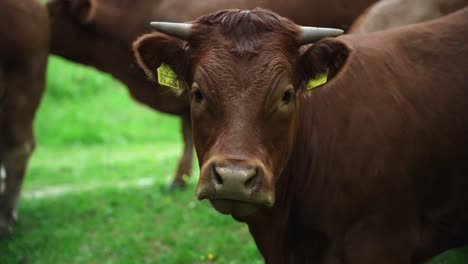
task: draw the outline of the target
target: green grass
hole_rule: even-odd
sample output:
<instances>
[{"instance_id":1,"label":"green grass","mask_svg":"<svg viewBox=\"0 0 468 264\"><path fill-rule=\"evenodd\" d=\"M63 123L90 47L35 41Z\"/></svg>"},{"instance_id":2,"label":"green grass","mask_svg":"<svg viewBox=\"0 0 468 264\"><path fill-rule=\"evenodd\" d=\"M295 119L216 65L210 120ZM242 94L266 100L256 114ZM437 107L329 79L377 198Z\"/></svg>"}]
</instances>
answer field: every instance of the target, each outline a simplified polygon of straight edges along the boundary
<instances>
[{"instance_id":1,"label":"green grass","mask_svg":"<svg viewBox=\"0 0 468 264\"><path fill-rule=\"evenodd\" d=\"M43 100L36 123L36 130L39 144L45 146L92 145L122 145L139 143L144 144L149 144L153 142L168 142L180 144L179 119L163 114L157 114L147 108L137 104L132 100L123 86L108 75L100 74L90 68L77 66L54 57L49 64L46 95Z\"/></svg>"},{"instance_id":2,"label":"green grass","mask_svg":"<svg viewBox=\"0 0 468 264\"><path fill-rule=\"evenodd\" d=\"M52 56L49 66L47 91L36 118L37 148L31 160L24 186L19 210L20 220L13 235L7 239L0 240L0 263L167 263L263 263L262 259L245 225L234 221L231 217L218 214L206 202L199 202L194 198L196 179L191 179L185 191L167 192L167 186L172 177L182 150L179 122L177 118L152 111L132 101L124 87L109 76L88 68L72 64ZM431 264L455 264L468 263L468 250L451 251L435 260ZM214 261L207 260L208 253L216 256ZM195 164L194 174L199 175Z\"/></svg>"},{"instance_id":3,"label":"green grass","mask_svg":"<svg viewBox=\"0 0 468 264\"><path fill-rule=\"evenodd\" d=\"M221 217L205 204L195 202L192 195L193 186L187 191L179 191L172 193L166 193L164 184L154 184L144 188L128 187L120 189L110 188L100 188L95 190L42 199L35 201L29 199L23 200L21 212L23 219L16 228L16 232L6 245L8 253L2 259L9 263L17 263L24 259L32 263L194 263L211 253L216 255L220 263L249 263L258 257L255 246L252 244L245 228L226 217Z\"/></svg>"}]
</instances>

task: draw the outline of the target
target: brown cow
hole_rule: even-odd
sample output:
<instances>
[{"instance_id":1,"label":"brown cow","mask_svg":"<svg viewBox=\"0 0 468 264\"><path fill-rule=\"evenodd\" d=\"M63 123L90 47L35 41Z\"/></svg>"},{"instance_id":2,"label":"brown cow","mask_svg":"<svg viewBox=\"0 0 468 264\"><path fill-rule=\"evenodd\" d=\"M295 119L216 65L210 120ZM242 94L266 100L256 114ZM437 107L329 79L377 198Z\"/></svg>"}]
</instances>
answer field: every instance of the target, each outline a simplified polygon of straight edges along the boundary
<instances>
[{"instance_id":1,"label":"brown cow","mask_svg":"<svg viewBox=\"0 0 468 264\"><path fill-rule=\"evenodd\" d=\"M93 66L112 75L124 83L133 97L138 101L156 110L180 116L182 120L182 128L184 143L184 152L174 179L172 183L173 187L186 186L182 175L190 175L192 163L192 134L190 124L190 116L188 103L185 97L178 97L150 83L143 72L135 65L131 45L138 35L151 31L147 21L155 20L187 21L206 13L223 8L252 8L259 5L270 8L296 20L298 23L333 26L338 25L348 25L367 7L376 0L325 0L266 1L262 0L247 1L239 0L227 0L223 1L215 0L194 1L180 0L154 0L150 1L136 0L51 0L47 4L52 20L52 35L51 52L76 62Z\"/></svg>"},{"instance_id":2,"label":"brown cow","mask_svg":"<svg viewBox=\"0 0 468 264\"><path fill-rule=\"evenodd\" d=\"M328 38L309 46L300 46L312 40L309 29L302 29L290 21L265 10L242 11L228 10L201 17L192 24L181 25L154 23L159 30L186 40L186 42L160 33L147 34L135 42L134 49L140 65L151 78L160 82L165 80L155 75L154 70L164 63L176 74L180 89L190 95L191 114L195 145L201 170L197 191L198 199L209 199L216 210L246 223L267 263L420 263L445 250L468 243L468 100L468 26L468 8L449 16L430 22L372 34L350 35L334 39Z\"/></svg>"},{"instance_id":3,"label":"brown cow","mask_svg":"<svg viewBox=\"0 0 468 264\"><path fill-rule=\"evenodd\" d=\"M385 0L381 0L367 9L352 25L349 30L349 33L368 33L392 28L396 27L425 21L437 18L463 8L468 5L468 0Z\"/></svg>"},{"instance_id":4,"label":"brown cow","mask_svg":"<svg viewBox=\"0 0 468 264\"><path fill-rule=\"evenodd\" d=\"M0 15L3 19L0 25L0 98L0 144L0 236L10 233L12 229L12 225L16 219L16 209L19 195L28 160L34 148L33 120L42 95L44 90L45 74L49 43L49 30L46 9L35 0L2 0L0 4Z\"/></svg>"}]
</instances>

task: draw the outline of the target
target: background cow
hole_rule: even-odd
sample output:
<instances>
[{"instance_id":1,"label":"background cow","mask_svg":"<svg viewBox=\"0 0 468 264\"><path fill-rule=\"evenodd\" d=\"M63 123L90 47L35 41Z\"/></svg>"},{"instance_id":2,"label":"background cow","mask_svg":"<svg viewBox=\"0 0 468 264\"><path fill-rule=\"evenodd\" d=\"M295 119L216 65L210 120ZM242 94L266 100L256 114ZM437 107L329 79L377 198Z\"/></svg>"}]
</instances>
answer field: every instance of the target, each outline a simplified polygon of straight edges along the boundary
<instances>
[{"instance_id":1,"label":"background cow","mask_svg":"<svg viewBox=\"0 0 468 264\"><path fill-rule=\"evenodd\" d=\"M437 18L460 9L468 5L468 0L392 0L381 0L370 7L360 16L356 20L349 29L349 33L368 33L396 27L425 21Z\"/></svg>"},{"instance_id":2,"label":"background cow","mask_svg":"<svg viewBox=\"0 0 468 264\"><path fill-rule=\"evenodd\" d=\"M33 119L44 89L46 62L49 44L49 35L48 18L45 8L34 0L19 1L15 0L2 0L0 4L0 14L3 19L0 25L0 147L0 235L11 233L11 227L16 218L16 208L21 186L28 160L34 147Z\"/></svg>"},{"instance_id":3,"label":"background cow","mask_svg":"<svg viewBox=\"0 0 468 264\"><path fill-rule=\"evenodd\" d=\"M216 209L246 223L267 263L420 263L445 250L468 243L468 176L468 76L465 71L468 67L468 8L442 19L383 32L325 39L307 47L301 45L314 40L317 36L287 20L264 10L243 11L233 10L222 11L199 18L193 24L167 27L163 24L154 24L163 32L177 36L185 41L159 33L149 34L135 42L134 49L140 65L152 79L160 81L153 70L164 63L172 68L183 92L189 93L195 145L201 170L197 191L198 199L209 199Z\"/></svg>"},{"instance_id":4,"label":"background cow","mask_svg":"<svg viewBox=\"0 0 468 264\"><path fill-rule=\"evenodd\" d=\"M193 146L188 103L186 97L179 97L150 83L145 75L135 64L131 50L131 45L137 36L150 31L148 23L152 20L187 21L203 14L224 8L250 8L261 6L275 10L299 23L317 26L335 26L346 27L367 7L376 0L337 0L325 1L321 0L269 1L250 1L230 0L223 1L213 0L196 2L183 0L154 0L150 1L134 0L53 0L47 3L52 22L51 34L52 32L51 52L77 62L93 66L114 76L125 84L133 98L153 109L167 113L181 116L183 137L185 145L183 155L172 183L172 187L186 186L182 176L190 174L192 163L192 151Z\"/></svg>"}]
</instances>

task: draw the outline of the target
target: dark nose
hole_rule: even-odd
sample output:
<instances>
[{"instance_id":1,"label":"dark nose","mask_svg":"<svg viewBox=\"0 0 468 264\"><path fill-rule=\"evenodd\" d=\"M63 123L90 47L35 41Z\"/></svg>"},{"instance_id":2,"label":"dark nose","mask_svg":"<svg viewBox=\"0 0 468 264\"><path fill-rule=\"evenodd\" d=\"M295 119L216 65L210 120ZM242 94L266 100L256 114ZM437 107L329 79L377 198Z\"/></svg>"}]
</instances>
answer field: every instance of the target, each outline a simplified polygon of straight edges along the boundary
<instances>
[{"instance_id":1,"label":"dark nose","mask_svg":"<svg viewBox=\"0 0 468 264\"><path fill-rule=\"evenodd\" d=\"M236 160L230 160L224 159L209 162L202 166L200 177L197 188L197 193L196 195L199 200L208 199L212 202L215 201L236 201L246 203L264 205L270 207L274 204L274 186L269 181L272 177L267 175L267 171L261 162L256 161Z\"/></svg>"},{"instance_id":2,"label":"dark nose","mask_svg":"<svg viewBox=\"0 0 468 264\"><path fill-rule=\"evenodd\" d=\"M222 199L244 201L248 201L252 200L252 194L260 189L261 181L261 170L256 166L240 165L229 163L221 163L213 162L206 173L208 174L206 178L202 177L197 188L197 195L198 199Z\"/></svg>"},{"instance_id":3,"label":"dark nose","mask_svg":"<svg viewBox=\"0 0 468 264\"><path fill-rule=\"evenodd\" d=\"M212 180L218 193L221 189L230 190L230 189L248 193L252 191L257 186L259 182L258 169L253 167L227 166L221 166L214 163L212 174Z\"/></svg>"}]
</instances>

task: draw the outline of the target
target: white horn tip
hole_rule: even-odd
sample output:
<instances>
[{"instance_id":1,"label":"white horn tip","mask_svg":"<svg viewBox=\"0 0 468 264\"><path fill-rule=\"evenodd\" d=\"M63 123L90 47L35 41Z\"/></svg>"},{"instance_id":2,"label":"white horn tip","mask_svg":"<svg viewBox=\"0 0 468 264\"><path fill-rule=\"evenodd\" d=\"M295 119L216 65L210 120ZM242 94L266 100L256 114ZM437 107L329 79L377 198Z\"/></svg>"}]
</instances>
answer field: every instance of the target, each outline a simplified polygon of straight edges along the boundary
<instances>
[{"instance_id":1,"label":"white horn tip","mask_svg":"<svg viewBox=\"0 0 468 264\"><path fill-rule=\"evenodd\" d=\"M303 32L308 31L312 31L316 34L325 34L328 36L332 36L334 37L342 35L344 32L344 30L335 28L314 27L303 27Z\"/></svg>"},{"instance_id":2,"label":"white horn tip","mask_svg":"<svg viewBox=\"0 0 468 264\"><path fill-rule=\"evenodd\" d=\"M332 29L330 30L334 30L335 34L335 36L339 36L343 34L344 32L344 30L340 29Z\"/></svg>"},{"instance_id":3,"label":"white horn tip","mask_svg":"<svg viewBox=\"0 0 468 264\"><path fill-rule=\"evenodd\" d=\"M150 22L150 25L156 28L157 28L165 23L166 22Z\"/></svg>"},{"instance_id":4,"label":"white horn tip","mask_svg":"<svg viewBox=\"0 0 468 264\"><path fill-rule=\"evenodd\" d=\"M154 22L150 22L150 25L157 30L161 32L177 38L184 39L188 38L189 36L190 30L192 25L189 23L178 23L166 22L152 21Z\"/></svg>"},{"instance_id":5,"label":"white horn tip","mask_svg":"<svg viewBox=\"0 0 468 264\"><path fill-rule=\"evenodd\" d=\"M299 43L302 45L312 43L319 40L320 39L326 37L336 37L341 35L345 32L343 30L334 28L311 27L301 27L302 29L302 33L299 39Z\"/></svg>"},{"instance_id":6,"label":"white horn tip","mask_svg":"<svg viewBox=\"0 0 468 264\"><path fill-rule=\"evenodd\" d=\"M343 34L344 32L344 30L340 29L336 29L336 32L338 33L336 33L338 36Z\"/></svg>"},{"instance_id":7,"label":"white horn tip","mask_svg":"<svg viewBox=\"0 0 468 264\"><path fill-rule=\"evenodd\" d=\"M171 28L173 27L175 23L168 22L164 22L154 21L149 23L151 24L150 25L156 29L163 29L168 27Z\"/></svg>"}]
</instances>

